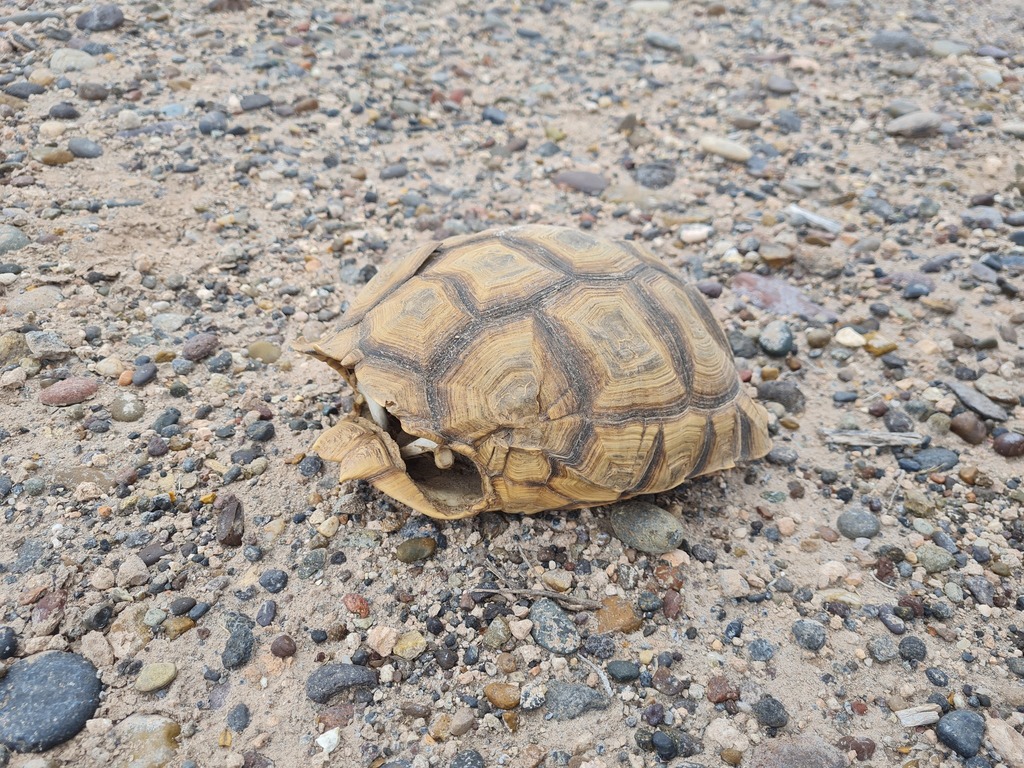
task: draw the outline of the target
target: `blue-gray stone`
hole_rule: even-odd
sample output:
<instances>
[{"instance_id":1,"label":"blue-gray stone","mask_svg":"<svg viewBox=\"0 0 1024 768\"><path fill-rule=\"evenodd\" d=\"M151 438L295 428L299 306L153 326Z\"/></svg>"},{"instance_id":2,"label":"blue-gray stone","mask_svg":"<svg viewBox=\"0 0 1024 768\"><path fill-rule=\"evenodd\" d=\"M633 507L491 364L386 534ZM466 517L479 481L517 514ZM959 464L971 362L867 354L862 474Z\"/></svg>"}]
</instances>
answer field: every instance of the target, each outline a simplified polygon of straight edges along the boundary
<instances>
[{"instance_id":1,"label":"blue-gray stone","mask_svg":"<svg viewBox=\"0 0 1024 768\"><path fill-rule=\"evenodd\" d=\"M628 501L616 505L611 509L610 520L614 534L627 546L648 554L660 555L679 548L683 543L685 531L679 520L669 512L655 505L640 501Z\"/></svg>"},{"instance_id":2,"label":"blue-gray stone","mask_svg":"<svg viewBox=\"0 0 1024 768\"><path fill-rule=\"evenodd\" d=\"M8 225L0 225L0 255L19 250L29 244L29 239L19 228Z\"/></svg>"},{"instance_id":3,"label":"blue-gray stone","mask_svg":"<svg viewBox=\"0 0 1024 768\"><path fill-rule=\"evenodd\" d=\"M470 749L462 751L456 754L450 764L450 768L485 768L486 764L483 758L478 751Z\"/></svg>"},{"instance_id":4,"label":"blue-gray stone","mask_svg":"<svg viewBox=\"0 0 1024 768\"><path fill-rule=\"evenodd\" d=\"M880 529L880 522L877 516L862 507L851 507L843 512L837 519L836 527L841 534L849 539L866 538L871 538L877 535Z\"/></svg>"},{"instance_id":5,"label":"blue-gray stone","mask_svg":"<svg viewBox=\"0 0 1024 768\"><path fill-rule=\"evenodd\" d=\"M0 743L17 752L42 752L67 741L76 735L93 715L100 701L101 683L96 669L91 662L77 654L52 650L15 662L0 681Z\"/></svg>"},{"instance_id":6,"label":"blue-gray stone","mask_svg":"<svg viewBox=\"0 0 1024 768\"><path fill-rule=\"evenodd\" d=\"M585 685L577 684L569 684L558 681L553 681L547 685L546 708L555 720L569 720L574 719L591 710L606 709L609 703L609 699Z\"/></svg>"},{"instance_id":7,"label":"blue-gray stone","mask_svg":"<svg viewBox=\"0 0 1024 768\"><path fill-rule=\"evenodd\" d=\"M825 628L820 622L809 619L801 619L794 623L792 630L798 644L805 649L813 651L818 651L824 646L826 639L826 633Z\"/></svg>"},{"instance_id":8,"label":"blue-gray stone","mask_svg":"<svg viewBox=\"0 0 1024 768\"><path fill-rule=\"evenodd\" d=\"M544 598L534 603L528 616L533 623L532 635L537 644L553 653L564 654L569 654L574 652L579 648L581 639L575 624L565 611L550 599Z\"/></svg>"},{"instance_id":9,"label":"blue-gray stone","mask_svg":"<svg viewBox=\"0 0 1024 768\"><path fill-rule=\"evenodd\" d=\"M83 137L74 137L68 140L68 149L76 158L89 159L93 159L102 156L103 150L101 146L96 142Z\"/></svg>"},{"instance_id":10,"label":"blue-gray stone","mask_svg":"<svg viewBox=\"0 0 1024 768\"><path fill-rule=\"evenodd\" d=\"M984 734L985 728L985 722L982 716L975 712L967 710L955 710L943 716L939 721L936 727L936 734L941 742L963 757L973 757L979 752Z\"/></svg>"}]
</instances>

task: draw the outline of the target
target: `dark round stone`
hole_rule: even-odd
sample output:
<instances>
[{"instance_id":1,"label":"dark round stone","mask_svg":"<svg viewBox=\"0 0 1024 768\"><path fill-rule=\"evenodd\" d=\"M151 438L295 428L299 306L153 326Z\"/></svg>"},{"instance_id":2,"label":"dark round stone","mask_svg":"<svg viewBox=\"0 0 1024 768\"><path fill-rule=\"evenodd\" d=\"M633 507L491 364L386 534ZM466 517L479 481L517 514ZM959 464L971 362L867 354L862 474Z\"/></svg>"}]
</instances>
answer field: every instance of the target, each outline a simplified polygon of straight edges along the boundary
<instances>
[{"instance_id":1,"label":"dark round stone","mask_svg":"<svg viewBox=\"0 0 1024 768\"><path fill-rule=\"evenodd\" d=\"M826 639L826 634L825 627L819 622L809 619L801 619L794 623L792 630L798 644L802 647L808 650L815 651L819 650L824 646Z\"/></svg>"},{"instance_id":2,"label":"dark round stone","mask_svg":"<svg viewBox=\"0 0 1024 768\"><path fill-rule=\"evenodd\" d=\"M277 606L276 602L272 600L267 600L262 603L257 611L255 619L257 624L264 627L269 626L274 620L276 616Z\"/></svg>"},{"instance_id":3,"label":"dark round stone","mask_svg":"<svg viewBox=\"0 0 1024 768\"><path fill-rule=\"evenodd\" d=\"M79 732L93 715L100 701L101 683L96 668L87 659L77 654L51 650L13 663L0 681L0 743L17 752L42 752L69 740Z\"/></svg>"},{"instance_id":4,"label":"dark round stone","mask_svg":"<svg viewBox=\"0 0 1024 768\"><path fill-rule=\"evenodd\" d=\"M936 667L929 667L925 672L927 679L934 685L940 687L946 687L949 682L949 676L943 671Z\"/></svg>"},{"instance_id":5,"label":"dark round stone","mask_svg":"<svg viewBox=\"0 0 1024 768\"><path fill-rule=\"evenodd\" d=\"M748 653L752 661L768 661L772 659L776 650L775 646L767 640L762 638L756 638L750 642L747 646Z\"/></svg>"},{"instance_id":6,"label":"dark round stone","mask_svg":"<svg viewBox=\"0 0 1024 768\"><path fill-rule=\"evenodd\" d=\"M248 707L243 703L239 703L228 712L226 719L227 727L236 732L241 732L249 725L251 717Z\"/></svg>"},{"instance_id":7,"label":"dark round stone","mask_svg":"<svg viewBox=\"0 0 1024 768\"><path fill-rule=\"evenodd\" d=\"M76 158L89 159L97 158L103 155L103 149L98 143L89 139L82 137L74 137L68 140L68 149Z\"/></svg>"},{"instance_id":8,"label":"dark round stone","mask_svg":"<svg viewBox=\"0 0 1024 768\"><path fill-rule=\"evenodd\" d=\"M172 615L177 616L187 614L196 604L196 600L190 597L185 596L176 598L169 603L169 611Z\"/></svg>"},{"instance_id":9,"label":"dark round stone","mask_svg":"<svg viewBox=\"0 0 1024 768\"><path fill-rule=\"evenodd\" d=\"M1016 432L1008 431L997 436L993 442L993 448L996 453L1002 456L1011 458L1024 456L1024 435Z\"/></svg>"},{"instance_id":10,"label":"dark round stone","mask_svg":"<svg viewBox=\"0 0 1024 768\"><path fill-rule=\"evenodd\" d=\"M264 442L273 438L275 434L275 428L272 422L260 420L249 425L246 430L246 435L249 439L260 442Z\"/></svg>"},{"instance_id":11,"label":"dark round stone","mask_svg":"<svg viewBox=\"0 0 1024 768\"><path fill-rule=\"evenodd\" d=\"M789 716L784 706L780 701L769 695L767 695L754 704L752 709L760 725L766 728L783 728L788 724Z\"/></svg>"},{"instance_id":12,"label":"dark round stone","mask_svg":"<svg viewBox=\"0 0 1024 768\"><path fill-rule=\"evenodd\" d=\"M53 119L70 120L79 119L80 113L73 104L66 102L59 102L51 107L48 113L49 117Z\"/></svg>"},{"instance_id":13,"label":"dark round stone","mask_svg":"<svg viewBox=\"0 0 1024 768\"><path fill-rule=\"evenodd\" d=\"M666 733L660 730L653 733L651 741L655 751L662 760L667 761L674 759L678 753L678 749L674 740Z\"/></svg>"},{"instance_id":14,"label":"dark round stone","mask_svg":"<svg viewBox=\"0 0 1024 768\"><path fill-rule=\"evenodd\" d=\"M297 649L295 641L288 634L282 634L275 638L271 644L271 653L280 658L287 658L293 656Z\"/></svg>"},{"instance_id":15,"label":"dark round stone","mask_svg":"<svg viewBox=\"0 0 1024 768\"><path fill-rule=\"evenodd\" d=\"M259 582L266 590L272 594L280 593L287 585L288 581L288 574L282 570L276 569L272 569L263 573L259 578Z\"/></svg>"},{"instance_id":16,"label":"dark round stone","mask_svg":"<svg viewBox=\"0 0 1024 768\"><path fill-rule=\"evenodd\" d=\"M939 721L936 727L936 734L941 742L961 756L969 758L976 756L980 749L985 729L985 722L983 717L978 713L968 710L955 710L943 716Z\"/></svg>"},{"instance_id":17,"label":"dark round stone","mask_svg":"<svg viewBox=\"0 0 1024 768\"><path fill-rule=\"evenodd\" d=\"M198 126L201 134L205 135L209 135L216 131L222 133L227 132L228 123L228 119L225 113L218 111L211 111L199 119Z\"/></svg>"},{"instance_id":18,"label":"dark round stone","mask_svg":"<svg viewBox=\"0 0 1024 768\"><path fill-rule=\"evenodd\" d=\"M924 642L916 636L908 635L901 640L899 644L899 652L902 659L909 661L923 661L927 655L927 649Z\"/></svg>"},{"instance_id":19,"label":"dark round stone","mask_svg":"<svg viewBox=\"0 0 1024 768\"><path fill-rule=\"evenodd\" d=\"M623 660L616 660L608 663L607 668L608 675L614 680L618 682L630 682L637 679L640 675L640 666L635 662Z\"/></svg>"}]
</instances>

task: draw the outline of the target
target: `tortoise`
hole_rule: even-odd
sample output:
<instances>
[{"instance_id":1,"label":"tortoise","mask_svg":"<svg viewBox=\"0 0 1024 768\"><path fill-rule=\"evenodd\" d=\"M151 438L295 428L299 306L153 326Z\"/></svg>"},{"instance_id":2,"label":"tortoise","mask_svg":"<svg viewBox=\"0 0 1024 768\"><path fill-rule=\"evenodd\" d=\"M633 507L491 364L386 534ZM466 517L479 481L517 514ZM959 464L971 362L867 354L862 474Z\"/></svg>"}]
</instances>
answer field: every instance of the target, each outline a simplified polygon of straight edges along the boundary
<instances>
[{"instance_id":1,"label":"tortoise","mask_svg":"<svg viewBox=\"0 0 1024 768\"><path fill-rule=\"evenodd\" d=\"M433 518L458 519L493 510L527 514L600 505L673 488L684 481L764 456L771 447L765 410L747 395L740 383L725 335L699 293L635 243L605 239L571 228L531 225L493 230L431 242L382 268L351 303L338 331L297 347L337 369L355 393L353 411L319 437L312 448L324 459L340 463L340 480L366 480L389 496Z\"/></svg>"}]
</instances>

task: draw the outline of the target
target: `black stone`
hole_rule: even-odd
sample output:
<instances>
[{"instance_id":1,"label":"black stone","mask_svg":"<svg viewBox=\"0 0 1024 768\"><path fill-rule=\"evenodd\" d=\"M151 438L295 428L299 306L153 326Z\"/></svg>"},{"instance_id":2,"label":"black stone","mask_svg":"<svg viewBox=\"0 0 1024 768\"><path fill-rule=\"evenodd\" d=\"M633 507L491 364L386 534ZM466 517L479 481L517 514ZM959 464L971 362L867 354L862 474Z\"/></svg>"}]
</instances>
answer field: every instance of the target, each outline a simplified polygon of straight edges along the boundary
<instances>
[{"instance_id":1,"label":"black stone","mask_svg":"<svg viewBox=\"0 0 1024 768\"><path fill-rule=\"evenodd\" d=\"M120 27L124 21L124 14L116 4L106 4L87 10L76 19L76 26L79 30L88 31L108 31Z\"/></svg>"},{"instance_id":2,"label":"black stone","mask_svg":"<svg viewBox=\"0 0 1024 768\"><path fill-rule=\"evenodd\" d=\"M95 712L100 700L101 685L96 668L87 659L77 654L52 650L15 662L0 681L0 743L17 752L42 752L67 741L76 735Z\"/></svg>"},{"instance_id":3,"label":"black stone","mask_svg":"<svg viewBox=\"0 0 1024 768\"><path fill-rule=\"evenodd\" d=\"M760 725L766 728L783 728L788 724L789 716L784 706L780 701L769 695L766 695L753 705L752 709Z\"/></svg>"},{"instance_id":4,"label":"black stone","mask_svg":"<svg viewBox=\"0 0 1024 768\"><path fill-rule=\"evenodd\" d=\"M239 703L229 711L226 720L227 725L232 731L241 732L249 725L251 717L248 707L244 703Z\"/></svg>"},{"instance_id":5,"label":"black stone","mask_svg":"<svg viewBox=\"0 0 1024 768\"><path fill-rule=\"evenodd\" d=\"M308 698L323 705L338 693L349 688L377 687L378 677L376 671L367 667L341 663L329 663L314 671L307 680L306 691Z\"/></svg>"},{"instance_id":6,"label":"black stone","mask_svg":"<svg viewBox=\"0 0 1024 768\"><path fill-rule=\"evenodd\" d=\"M910 635L903 638L899 644L899 652L902 659L909 661L923 661L927 655L927 649L923 641L915 636Z\"/></svg>"},{"instance_id":7,"label":"black stone","mask_svg":"<svg viewBox=\"0 0 1024 768\"><path fill-rule=\"evenodd\" d=\"M485 768L486 764L480 753L471 749L462 751L456 754L450 764L450 768Z\"/></svg>"},{"instance_id":8,"label":"black stone","mask_svg":"<svg viewBox=\"0 0 1024 768\"><path fill-rule=\"evenodd\" d=\"M272 569L263 573L259 579L260 584L269 592L272 594L280 593L287 585L288 581L288 574L282 570L276 569Z\"/></svg>"},{"instance_id":9,"label":"black stone","mask_svg":"<svg viewBox=\"0 0 1024 768\"><path fill-rule=\"evenodd\" d=\"M0 660L11 658L16 654L17 648L17 635L14 629L8 626L0 627Z\"/></svg>"},{"instance_id":10,"label":"black stone","mask_svg":"<svg viewBox=\"0 0 1024 768\"><path fill-rule=\"evenodd\" d=\"M824 646L826 639L826 634L825 627L820 623L816 621L808 619L801 619L794 623L792 630L798 644L802 647L808 650L815 651L819 650Z\"/></svg>"}]
</instances>

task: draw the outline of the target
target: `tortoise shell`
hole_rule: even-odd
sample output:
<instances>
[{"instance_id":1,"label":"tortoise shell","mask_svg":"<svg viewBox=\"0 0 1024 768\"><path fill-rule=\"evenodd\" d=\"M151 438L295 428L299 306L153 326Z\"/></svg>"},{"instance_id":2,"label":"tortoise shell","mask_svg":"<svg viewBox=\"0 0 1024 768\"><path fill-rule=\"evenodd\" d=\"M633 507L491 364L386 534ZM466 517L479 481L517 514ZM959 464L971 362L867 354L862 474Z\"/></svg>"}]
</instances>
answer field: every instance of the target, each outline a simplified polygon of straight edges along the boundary
<instances>
[{"instance_id":1,"label":"tortoise shell","mask_svg":"<svg viewBox=\"0 0 1024 768\"><path fill-rule=\"evenodd\" d=\"M355 411L320 437L313 448L325 459L341 463L340 480L365 479L392 497L434 518L457 519L489 510L526 513L600 505L628 497L668 490L684 481L763 456L770 448L766 413L741 387L726 338L700 294L635 243L602 239L577 230L550 226L522 226L451 238L426 245L381 269L351 304L338 331L301 348L338 369L356 394Z\"/></svg>"}]
</instances>

